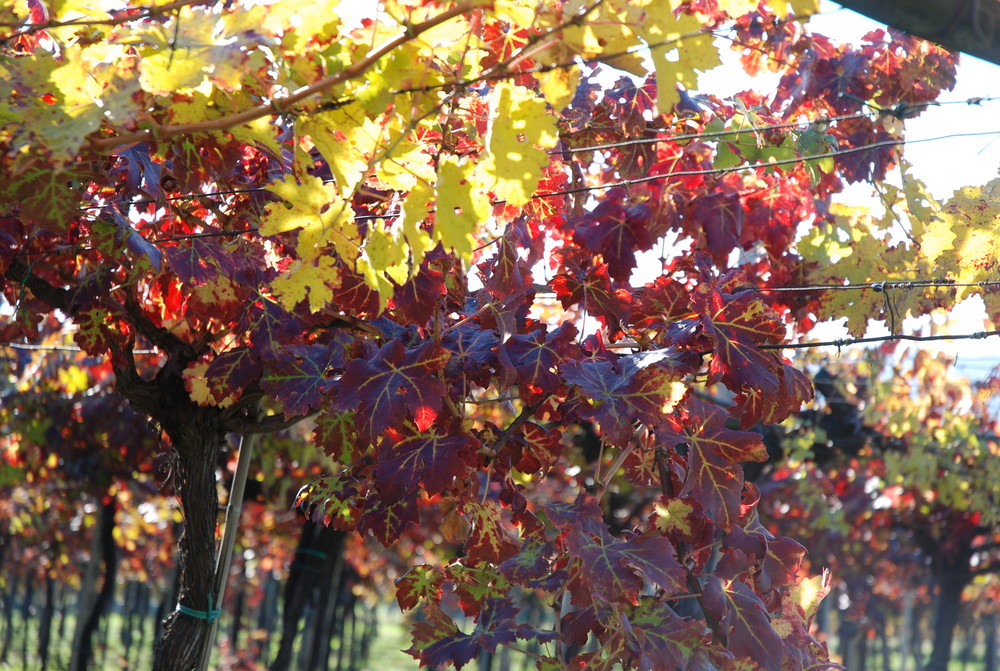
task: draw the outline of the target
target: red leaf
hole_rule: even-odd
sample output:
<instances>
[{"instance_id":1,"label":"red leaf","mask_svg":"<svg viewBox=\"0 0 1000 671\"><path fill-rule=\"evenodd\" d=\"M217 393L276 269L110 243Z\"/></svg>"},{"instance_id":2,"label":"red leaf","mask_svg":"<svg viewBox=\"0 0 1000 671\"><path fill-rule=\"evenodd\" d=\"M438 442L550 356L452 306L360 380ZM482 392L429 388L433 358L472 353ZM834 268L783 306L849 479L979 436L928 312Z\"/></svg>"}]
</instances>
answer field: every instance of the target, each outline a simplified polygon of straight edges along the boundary
<instances>
[{"instance_id":1,"label":"red leaf","mask_svg":"<svg viewBox=\"0 0 1000 671\"><path fill-rule=\"evenodd\" d=\"M610 277L618 281L626 283L637 263L636 252L650 249L654 241L649 232L650 210L644 203L626 208L623 202L627 192L623 189L612 189L595 209L575 225L574 241L601 256L608 265Z\"/></svg>"},{"instance_id":2,"label":"red leaf","mask_svg":"<svg viewBox=\"0 0 1000 671\"><path fill-rule=\"evenodd\" d=\"M422 599L430 603L436 603L440 601L441 595L441 588L444 581L444 573L439 569L425 564L411 568L403 577L396 580L396 598L402 610L410 610L417 607Z\"/></svg>"},{"instance_id":3,"label":"red leaf","mask_svg":"<svg viewBox=\"0 0 1000 671\"><path fill-rule=\"evenodd\" d=\"M393 304L396 311L401 317L400 323L413 323L419 325L425 325L437 310L438 306L437 298L445 294L446 290L443 274L438 270L428 267L424 264L420 269L418 273L403 285L396 287L393 296Z\"/></svg>"},{"instance_id":4,"label":"red leaf","mask_svg":"<svg viewBox=\"0 0 1000 671\"><path fill-rule=\"evenodd\" d=\"M249 348L238 348L218 355L211 363L205 372L205 377L208 388L217 404L232 395L239 396L248 386L259 378L262 372L261 362L255 352Z\"/></svg>"},{"instance_id":5,"label":"red leaf","mask_svg":"<svg viewBox=\"0 0 1000 671\"><path fill-rule=\"evenodd\" d=\"M332 290L332 302L349 314L359 315L376 315L379 311L379 294L369 286L360 275L347 268L340 267L340 283L338 287Z\"/></svg>"},{"instance_id":6,"label":"red leaf","mask_svg":"<svg viewBox=\"0 0 1000 671\"><path fill-rule=\"evenodd\" d=\"M799 410L802 404L814 398L812 381L802 372L786 362L781 361L780 374L780 387L776 389L761 389L750 386L743 387L734 399L735 403L733 410L734 415L741 418L741 426L747 427L757 423L772 424L777 423Z\"/></svg>"},{"instance_id":7,"label":"red leaf","mask_svg":"<svg viewBox=\"0 0 1000 671\"><path fill-rule=\"evenodd\" d=\"M585 274L577 273L561 273L554 278L551 285L565 309L573 305L579 305L590 313L594 315L612 332L621 331L621 324L628 322L631 309L631 294L626 288L613 288L607 264L600 264Z\"/></svg>"},{"instance_id":8,"label":"red leaf","mask_svg":"<svg viewBox=\"0 0 1000 671\"><path fill-rule=\"evenodd\" d=\"M686 590L686 572L675 558L675 550L669 540L662 536L640 537L625 541L617 540L609 534L603 522L586 519L570 527L566 541L568 552L580 561L578 578L570 588L577 605L587 605L594 599L606 602L634 602L646 580L661 589L668 596Z\"/></svg>"},{"instance_id":9,"label":"red leaf","mask_svg":"<svg viewBox=\"0 0 1000 671\"><path fill-rule=\"evenodd\" d=\"M499 344L499 338L494 330L482 328L473 321L467 321L448 331L441 340L442 346L452 352L444 371L444 378L453 381L458 389L458 396L466 396L471 386L487 387L498 366L496 349Z\"/></svg>"},{"instance_id":10,"label":"red leaf","mask_svg":"<svg viewBox=\"0 0 1000 671\"><path fill-rule=\"evenodd\" d=\"M473 637L463 634L449 617L437 607L424 608L424 619L412 626L413 644L406 652L421 661L421 665L433 666L453 664L458 670L478 655L479 649Z\"/></svg>"},{"instance_id":11,"label":"red leaf","mask_svg":"<svg viewBox=\"0 0 1000 671\"><path fill-rule=\"evenodd\" d=\"M315 421L314 440L318 447L322 447L325 453L340 464L349 465L365 453L364 446L359 444L357 439L356 418L354 412L327 412L319 415Z\"/></svg>"},{"instance_id":12,"label":"red leaf","mask_svg":"<svg viewBox=\"0 0 1000 671\"><path fill-rule=\"evenodd\" d=\"M681 618L663 600L652 597L641 597L638 604L629 610L627 615L628 627L622 629L624 648L631 656L635 667L641 669L676 669L680 671L698 668L711 668L692 660L707 661L707 652L702 644L703 623Z\"/></svg>"},{"instance_id":13,"label":"red leaf","mask_svg":"<svg viewBox=\"0 0 1000 671\"><path fill-rule=\"evenodd\" d=\"M283 308L276 302L261 296L256 302L251 303L241 317L238 326L241 330L249 331L251 342L255 348L264 351L277 347L277 343L285 342L301 333L306 325L297 317Z\"/></svg>"},{"instance_id":14,"label":"red leaf","mask_svg":"<svg viewBox=\"0 0 1000 671\"><path fill-rule=\"evenodd\" d=\"M477 442L470 437L463 435L442 435L432 432L409 435L387 448L383 447L374 472L374 481L384 498L389 499L417 492L421 483L425 492L430 495L438 494L451 487L454 479L464 477L468 469L477 466Z\"/></svg>"},{"instance_id":15,"label":"red leaf","mask_svg":"<svg viewBox=\"0 0 1000 671\"><path fill-rule=\"evenodd\" d=\"M371 359L357 359L350 362L337 388L333 405L336 410L358 410L358 436L372 443L388 429L401 429L409 418L421 430L428 429L440 412L445 392L444 382L433 375L444 367L449 357L449 351L431 342L413 350L406 350L399 338L386 343Z\"/></svg>"},{"instance_id":16,"label":"red leaf","mask_svg":"<svg viewBox=\"0 0 1000 671\"><path fill-rule=\"evenodd\" d=\"M532 275L528 266L519 256L517 247L510 239L513 235L514 229L508 227L508 232L498 240L496 254L479 265L479 269L485 290L494 298L508 296L512 294L523 294L529 291L533 291L533 282Z\"/></svg>"},{"instance_id":17,"label":"red leaf","mask_svg":"<svg viewBox=\"0 0 1000 671\"><path fill-rule=\"evenodd\" d=\"M722 409L689 395L683 403L679 414L667 418L664 428L658 431L658 435L672 445L686 444L688 449L688 472L680 496L691 496L704 504L708 515L721 528L727 531L735 525L741 514L740 504L743 481L741 462L766 460L767 454L761 435L753 432L728 430L725 426L726 414Z\"/></svg>"},{"instance_id":18,"label":"red leaf","mask_svg":"<svg viewBox=\"0 0 1000 671\"><path fill-rule=\"evenodd\" d=\"M645 285L637 294L633 300L633 306L631 318L634 326L642 329L661 328L677 320L692 314L692 310L689 292L685 287L675 280L661 276L652 283Z\"/></svg>"},{"instance_id":19,"label":"red leaf","mask_svg":"<svg viewBox=\"0 0 1000 671\"><path fill-rule=\"evenodd\" d=\"M417 652L412 648L408 652L421 659L421 664L434 667L454 664L457 670L482 652L491 653L495 651L497 646L504 643L513 643L516 638L515 632L518 628L515 618L518 611L511 603L509 599L488 599L478 617L478 622L472 634L464 634L455 627L453 623L449 626L436 616L427 617L432 622L433 630L429 636L421 631L421 641L434 641ZM417 640L416 635L414 639L416 648Z\"/></svg>"},{"instance_id":20,"label":"red leaf","mask_svg":"<svg viewBox=\"0 0 1000 671\"><path fill-rule=\"evenodd\" d=\"M728 635L728 649L739 658L751 660L763 671L781 671L784 654L784 643L770 624L770 617L760 597L746 584L738 580L727 584L717 578L708 577L703 584L703 605L708 613L724 627L723 635Z\"/></svg>"},{"instance_id":21,"label":"red leaf","mask_svg":"<svg viewBox=\"0 0 1000 671\"><path fill-rule=\"evenodd\" d=\"M702 195L694 199L689 210L689 215L693 221L701 226L705 237L705 242L713 258L718 265L725 266L730 253L739 246L743 222L743 209L738 192L728 190L724 192L718 192Z\"/></svg>"},{"instance_id":22,"label":"red leaf","mask_svg":"<svg viewBox=\"0 0 1000 671\"><path fill-rule=\"evenodd\" d=\"M272 398L281 401L286 418L295 415L306 414L311 410L319 407L322 395L334 385L334 381L329 374L330 370L344 366L340 348L333 348L322 345L293 345L273 353L273 357L265 360L264 376L261 380L261 386Z\"/></svg>"},{"instance_id":23,"label":"red leaf","mask_svg":"<svg viewBox=\"0 0 1000 671\"><path fill-rule=\"evenodd\" d=\"M548 471L563 453L563 446L560 432L553 429L547 429L533 422L526 422L521 431L510 437L504 448L512 452L512 466L522 473L529 474Z\"/></svg>"},{"instance_id":24,"label":"red leaf","mask_svg":"<svg viewBox=\"0 0 1000 671\"><path fill-rule=\"evenodd\" d=\"M773 423L798 410L801 404L812 397L811 382L791 366L784 364L776 351L759 349L761 345L774 345L784 341L785 327L776 314L761 301L747 292L733 296L725 295L714 289L704 296L700 296L697 305L705 332L713 341L715 350L709 370L710 382L721 381L730 389L738 394L736 410L742 427L748 427L762 421Z\"/></svg>"},{"instance_id":25,"label":"red leaf","mask_svg":"<svg viewBox=\"0 0 1000 671\"><path fill-rule=\"evenodd\" d=\"M525 586L530 586L533 581L539 580L548 574L550 567L549 557L554 553L554 547L549 543L543 543L533 539L529 539L522 544L519 552L506 559L497 567L497 571L509 581Z\"/></svg>"},{"instance_id":26,"label":"red leaf","mask_svg":"<svg viewBox=\"0 0 1000 671\"><path fill-rule=\"evenodd\" d=\"M471 527L469 538L464 548L466 555L472 563L481 563L500 564L518 552L520 544L512 530L506 528L502 519L502 507L494 500L488 500L482 504L475 500L462 503L462 512L469 520Z\"/></svg>"},{"instance_id":27,"label":"red leaf","mask_svg":"<svg viewBox=\"0 0 1000 671\"><path fill-rule=\"evenodd\" d=\"M418 515L417 494L413 494L389 500L377 492L370 492L364 503L364 511L357 523L357 530L363 534L369 532L381 543L387 548L400 539L409 523L418 523Z\"/></svg>"},{"instance_id":28,"label":"red leaf","mask_svg":"<svg viewBox=\"0 0 1000 671\"><path fill-rule=\"evenodd\" d=\"M634 429L634 421L650 425L659 424L664 414L679 400L682 389L677 381L695 369L695 359L687 353L665 350L628 355L614 362L603 359L572 361L562 365L560 371L567 383L577 385L578 391L565 406L566 411L585 419L594 419L600 423L603 435L614 444L621 446L627 445Z\"/></svg>"},{"instance_id":29,"label":"red leaf","mask_svg":"<svg viewBox=\"0 0 1000 671\"><path fill-rule=\"evenodd\" d=\"M181 281L192 286L200 286L217 277L219 273L218 269L209 263L207 258L199 248L195 246L194 241L187 241L177 246L163 248L170 267Z\"/></svg>"},{"instance_id":30,"label":"red leaf","mask_svg":"<svg viewBox=\"0 0 1000 671\"><path fill-rule=\"evenodd\" d=\"M500 383L510 386L515 384L519 386L522 397L532 402L537 395L554 393L563 382L557 372L560 364L579 355L581 351L575 340L577 336L577 328L569 322L565 322L552 332L546 333L545 325L527 334L517 334L510 337L504 344L500 351L500 360L504 365Z\"/></svg>"}]
</instances>

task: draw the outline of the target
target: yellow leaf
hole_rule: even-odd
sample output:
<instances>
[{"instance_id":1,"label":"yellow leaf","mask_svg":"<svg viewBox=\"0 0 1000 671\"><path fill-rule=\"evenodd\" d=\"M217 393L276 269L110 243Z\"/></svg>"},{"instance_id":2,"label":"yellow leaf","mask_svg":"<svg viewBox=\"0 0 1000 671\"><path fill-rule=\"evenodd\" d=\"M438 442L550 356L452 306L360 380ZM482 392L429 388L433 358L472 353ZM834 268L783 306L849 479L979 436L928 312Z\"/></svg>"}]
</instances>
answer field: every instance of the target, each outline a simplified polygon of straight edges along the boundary
<instances>
[{"instance_id":1,"label":"yellow leaf","mask_svg":"<svg viewBox=\"0 0 1000 671\"><path fill-rule=\"evenodd\" d=\"M112 61L118 58L117 50L97 46L84 48L67 46L60 54L58 61L44 51L21 58L7 60L0 65L0 94L6 101L2 134L11 137L32 138L31 142L58 165L78 158L79 150L88 136L100 128L103 118L113 111L123 118L129 115L119 112L124 108L133 107L130 96L135 90L112 63L101 63L106 58ZM44 99L48 94L58 98L58 104L48 104Z\"/></svg>"},{"instance_id":2,"label":"yellow leaf","mask_svg":"<svg viewBox=\"0 0 1000 671\"><path fill-rule=\"evenodd\" d=\"M536 8L538 4L537 0L495 0L493 6L495 15L500 19L518 27L527 27L532 25L536 18Z\"/></svg>"},{"instance_id":3,"label":"yellow leaf","mask_svg":"<svg viewBox=\"0 0 1000 671\"><path fill-rule=\"evenodd\" d=\"M145 53L140 66L140 84L144 90L155 95L165 96L172 92L188 92L199 86L204 79L202 64L197 59L185 58L178 59L176 64L170 61L169 53L157 50L153 50Z\"/></svg>"},{"instance_id":4,"label":"yellow leaf","mask_svg":"<svg viewBox=\"0 0 1000 671\"><path fill-rule=\"evenodd\" d=\"M805 622L809 622L816 613L820 603L830 589L830 574L826 571L821 575L802 580L799 584L791 587L789 596L792 602L800 608L805 617Z\"/></svg>"},{"instance_id":5,"label":"yellow leaf","mask_svg":"<svg viewBox=\"0 0 1000 671\"><path fill-rule=\"evenodd\" d=\"M450 157L440 163L436 195L436 207L434 237L442 243L446 249L452 249L464 259L470 259L475 244L476 234L491 214L491 206L487 195L481 191L473 175L475 164L468 162L461 166L456 158Z\"/></svg>"},{"instance_id":6,"label":"yellow leaf","mask_svg":"<svg viewBox=\"0 0 1000 671\"><path fill-rule=\"evenodd\" d=\"M358 260L357 269L365 281L365 283L377 293L379 298L379 311L384 310L388 303L388 299L393 295L395 288L384 273L371 267L366 259L362 258Z\"/></svg>"},{"instance_id":7,"label":"yellow leaf","mask_svg":"<svg viewBox=\"0 0 1000 671\"><path fill-rule=\"evenodd\" d=\"M819 0L768 0L768 4L774 9L779 18L787 16L790 13L799 18L811 16L819 12Z\"/></svg>"},{"instance_id":8,"label":"yellow leaf","mask_svg":"<svg viewBox=\"0 0 1000 671\"><path fill-rule=\"evenodd\" d=\"M596 10L589 13L585 21L568 25L563 31L562 46L587 60L607 54L622 54L606 63L613 67L643 78L647 72L644 55L636 52L634 48L641 45L632 28L641 21L641 11L627 0L605 0ZM584 9L592 4L585 0L570 0L563 5L563 19L569 21L578 16ZM566 55L561 55L557 62L566 62Z\"/></svg>"},{"instance_id":9,"label":"yellow leaf","mask_svg":"<svg viewBox=\"0 0 1000 671\"><path fill-rule=\"evenodd\" d=\"M395 238L392 233L379 226L373 226L364 247L364 255L371 267L378 270L384 270L396 265L405 260L407 256L402 242Z\"/></svg>"},{"instance_id":10,"label":"yellow leaf","mask_svg":"<svg viewBox=\"0 0 1000 671\"><path fill-rule=\"evenodd\" d=\"M319 0L307 3L291 2L279 0L267 7L267 15L263 25L269 33L282 34L282 46L293 54L301 54L311 40L326 41L335 36L340 24L340 13L336 10L340 0Z\"/></svg>"},{"instance_id":11,"label":"yellow leaf","mask_svg":"<svg viewBox=\"0 0 1000 671\"><path fill-rule=\"evenodd\" d=\"M203 361L197 361L188 365L183 372L183 376L185 387L193 401L202 406L217 406L223 408L231 406L236 399L236 395L230 395L217 402L204 376L211 362Z\"/></svg>"},{"instance_id":12,"label":"yellow leaf","mask_svg":"<svg viewBox=\"0 0 1000 671\"><path fill-rule=\"evenodd\" d=\"M697 89L698 70L703 72L722 64L711 34L702 32L705 28L704 22L695 16L685 14L675 17L671 3L658 0L647 0L645 17L638 25L639 34L649 46L657 77L657 108L662 113L668 112L680 100L677 88L678 83L687 90Z\"/></svg>"},{"instance_id":13,"label":"yellow leaf","mask_svg":"<svg viewBox=\"0 0 1000 671\"><path fill-rule=\"evenodd\" d=\"M220 275L194 288L195 295L206 305L218 305L231 304L239 300L234 283L227 276Z\"/></svg>"},{"instance_id":14,"label":"yellow leaf","mask_svg":"<svg viewBox=\"0 0 1000 671\"><path fill-rule=\"evenodd\" d=\"M247 144L259 146L269 150L275 156L281 156L282 148L276 137L279 128L275 124L273 119L269 117L263 117L229 129L235 138Z\"/></svg>"},{"instance_id":15,"label":"yellow leaf","mask_svg":"<svg viewBox=\"0 0 1000 671\"><path fill-rule=\"evenodd\" d=\"M180 94L176 96L168 111L168 119L171 124L195 123L201 121L216 118L221 115L213 99L201 92L193 92L183 97Z\"/></svg>"},{"instance_id":16,"label":"yellow leaf","mask_svg":"<svg viewBox=\"0 0 1000 671\"><path fill-rule=\"evenodd\" d=\"M340 285L340 274L334 259L326 255L309 261L295 261L288 270L273 281L272 290L279 301L286 309L291 310L301 301L307 298L311 312L316 312L324 308L333 299L333 290Z\"/></svg>"},{"instance_id":17,"label":"yellow leaf","mask_svg":"<svg viewBox=\"0 0 1000 671\"><path fill-rule=\"evenodd\" d=\"M576 66L569 68L558 68L545 72L537 73L533 75L539 82L540 88L546 101L556 113L561 113L565 107L569 105L573 98L580 80L580 73Z\"/></svg>"},{"instance_id":18,"label":"yellow leaf","mask_svg":"<svg viewBox=\"0 0 1000 671\"><path fill-rule=\"evenodd\" d=\"M506 201L509 205L520 206L526 204L535 190L542 176L542 170L550 161L546 150L554 146L558 138L554 116L548 113L546 104L527 88L505 82L495 86L491 96L491 123L487 141L489 153L479 166L487 190L493 191L498 199Z\"/></svg>"},{"instance_id":19,"label":"yellow leaf","mask_svg":"<svg viewBox=\"0 0 1000 671\"><path fill-rule=\"evenodd\" d=\"M953 251L942 258L938 265L943 270L953 272L958 283L974 283L1000 279L997 268L1000 263L1000 179L996 179L982 187L967 187L956 191L954 195L942 208L942 214L955 236L952 242ZM975 291L975 287L961 287L955 299L961 300Z\"/></svg>"},{"instance_id":20,"label":"yellow leaf","mask_svg":"<svg viewBox=\"0 0 1000 671\"><path fill-rule=\"evenodd\" d=\"M784 639L791 635L793 631L792 623L787 619L780 617L773 617L770 622L771 626L778 635L780 637Z\"/></svg>"},{"instance_id":21,"label":"yellow leaf","mask_svg":"<svg viewBox=\"0 0 1000 671\"><path fill-rule=\"evenodd\" d=\"M945 252L953 248L954 234L951 221L946 221L941 212L941 206L930 194L922 181L912 177L909 173L910 165L904 160L901 164L901 175L912 236L919 241L921 254L930 262L934 262ZM889 197L888 204L894 203L894 198ZM888 211L887 216L892 214Z\"/></svg>"},{"instance_id":22,"label":"yellow leaf","mask_svg":"<svg viewBox=\"0 0 1000 671\"><path fill-rule=\"evenodd\" d=\"M402 206L402 220L403 234L410 248L413 268L419 267L427 251L433 248L434 244L430 234L420 226L427 219L430 211L430 204L434 196L434 191L429 182L419 181L408 195Z\"/></svg>"},{"instance_id":23,"label":"yellow leaf","mask_svg":"<svg viewBox=\"0 0 1000 671\"><path fill-rule=\"evenodd\" d=\"M288 203L272 203L267 207L260 226L261 235L268 236L300 229L296 250L303 261L311 261L319 257L328 245L332 245L337 254L349 264L353 264L359 254L361 241L355 221L353 208L337 192L335 187L314 176L306 176L300 185L293 175L288 175L281 181L266 187Z\"/></svg>"},{"instance_id":24,"label":"yellow leaf","mask_svg":"<svg viewBox=\"0 0 1000 671\"><path fill-rule=\"evenodd\" d=\"M71 365L65 368L58 368L57 375L58 381L63 390L66 394L73 395L87 390L90 386L89 378L86 371L79 366Z\"/></svg>"},{"instance_id":25,"label":"yellow leaf","mask_svg":"<svg viewBox=\"0 0 1000 671\"><path fill-rule=\"evenodd\" d=\"M926 224L924 234L919 238L921 252L929 262L934 262L946 251L952 249L956 235L950 222L935 218Z\"/></svg>"},{"instance_id":26,"label":"yellow leaf","mask_svg":"<svg viewBox=\"0 0 1000 671\"><path fill-rule=\"evenodd\" d=\"M719 10L724 11L731 17L736 18L756 10L758 5L758 0L720 0L718 4Z\"/></svg>"},{"instance_id":27,"label":"yellow leaf","mask_svg":"<svg viewBox=\"0 0 1000 671\"><path fill-rule=\"evenodd\" d=\"M358 105L349 105L338 109L300 118L296 125L296 135L308 135L328 163L341 194L346 197L352 194L368 172L379 149L383 131L381 125L368 118Z\"/></svg>"},{"instance_id":28,"label":"yellow leaf","mask_svg":"<svg viewBox=\"0 0 1000 671\"><path fill-rule=\"evenodd\" d=\"M258 38L253 31L237 35L226 34L224 22L216 21L215 17L186 6L172 21L143 28L136 36L137 40L146 46L140 49L139 80L142 89L155 95L170 96L178 92L187 93L211 84L228 91L240 90L244 79L257 69L246 66L251 53L256 51Z\"/></svg>"},{"instance_id":29,"label":"yellow leaf","mask_svg":"<svg viewBox=\"0 0 1000 671\"><path fill-rule=\"evenodd\" d=\"M55 21L65 21L84 18L107 18L108 13L104 8L108 3L97 0L55 0L46 3L50 18Z\"/></svg>"},{"instance_id":30,"label":"yellow leaf","mask_svg":"<svg viewBox=\"0 0 1000 671\"><path fill-rule=\"evenodd\" d=\"M456 79L470 79L479 73L479 40L470 28L468 16L456 16L425 31L394 49L360 77L346 83L341 96L353 98L370 117L380 116L391 104L394 113L404 118L411 114L419 115L438 103L437 95L426 92ZM403 29L397 22L413 25L435 18L441 11L440 4L429 3L425 6L401 6L393 2L383 2L378 19L351 33L350 51L358 45L374 48L399 37ZM342 62L345 67L357 59L357 54L345 53ZM398 95L394 91L424 89L409 95Z\"/></svg>"},{"instance_id":31,"label":"yellow leaf","mask_svg":"<svg viewBox=\"0 0 1000 671\"><path fill-rule=\"evenodd\" d=\"M373 226L366 242L363 255L359 262L359 267L366 279L366 283L379 293L384 304L394 291L392 284L386 281L386 276L400 286L410 277L411 268L405 239L398 228L387 230L380 226Z\"/></svg>"},{"instance_id":32,"label":"yellow leaf","mask_svg":"<svg viewBox=\"0 0 1000 671\"><path fill-rule=\"evenodd\" d=\"M425 150L426 145L407 139L395 139L389 142L388 152L382 159L375 172L377 179L391 189L402 191L409 191L415 188L418 181L433 183L435 179L435 172L431 157Z\"/></svg>"},{"instance_id":33,"label":"yellow leaf","mask_svg":"<svg viewBox=\"0 0 1000 671\"><path fill-rule=\"evenodd\" d=\"M671 500L667 504L659 503L655 504L655 511L657 515L655 523L658 529L665 533L675 531L684 534L690 534L693 530L687 518L694 511L694 506L676 498Z\"/></svg>"}]
</instances>

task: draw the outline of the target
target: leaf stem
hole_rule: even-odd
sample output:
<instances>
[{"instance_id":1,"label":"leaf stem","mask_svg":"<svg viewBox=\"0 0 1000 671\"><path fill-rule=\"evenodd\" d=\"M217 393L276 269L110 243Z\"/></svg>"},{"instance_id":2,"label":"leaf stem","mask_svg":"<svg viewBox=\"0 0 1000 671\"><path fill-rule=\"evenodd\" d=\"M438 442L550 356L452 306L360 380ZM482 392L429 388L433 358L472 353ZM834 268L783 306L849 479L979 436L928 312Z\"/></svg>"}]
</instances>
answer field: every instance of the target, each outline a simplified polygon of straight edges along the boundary
<instances>
[{"instance_id":1,"label":"leaf stem","mask_svg":"<svg viewBox=\"0 0 1000 671\"><path fill-rule=\"evenodd\" d=\"M541 406L548 398L548 393L535 403L523 406L519 414L500 434L494 442L492 446L493 453L496 454L501 450L509 439Z\"/></svg>"},{"instance_id":2,"label":"leaf stem","mask_svg":"<svg viewBox=\"0 0 1000 671\"><path fill-rule=\"evenodd\" d=\"M541 660L545 658L539 653L532 652L514 645L507 643L500 643L505 647L513 651L527 656L536 659Z\"/></svg>"}]
</instances>

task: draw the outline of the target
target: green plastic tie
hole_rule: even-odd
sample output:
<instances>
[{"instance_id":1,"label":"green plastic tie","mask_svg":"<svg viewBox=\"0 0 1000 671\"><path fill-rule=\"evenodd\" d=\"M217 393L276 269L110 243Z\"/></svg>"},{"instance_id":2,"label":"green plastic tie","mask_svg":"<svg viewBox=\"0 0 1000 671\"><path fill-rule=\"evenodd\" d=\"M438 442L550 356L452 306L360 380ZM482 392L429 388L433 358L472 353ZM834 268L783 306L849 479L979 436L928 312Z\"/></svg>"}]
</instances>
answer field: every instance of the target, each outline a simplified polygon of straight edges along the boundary
<instances>
[{"instance_id":1,"label":"green plastic tie","mask_svg":"<svg viewBox=\"0 0 1000 671\"><path fill-rule=\"evenodd\" d=\"M321 573L322 569L305 564L305 563L296 561L291 564L290 568L293 570L299 570L312 573Z\"/></svg>"},{"instance_id":2,"label":"green plastic tie","mask_svg":"<svg viewBox=\"0 0 1000 671\"><path fill-rule=\"evenodd\" d=\"M324 552L312 549L306 548L300 548L296 550L296 554L306 555L316 557L324 560L328 558L328 554Z\"/></svg>"},{"instance_id":3,"label":"green plastic tie","mask_svg":"<svg viewBox=\"0 0 1000 671\"><path fill-rule=\"evenodd\" d=\"M213 609L213 598L211 593L208 594L208 610L199 610L178 603L177 611L196 619L204 620L211 624L216 622L221 617L221 609Z\"/></svg>"}]
</instances>

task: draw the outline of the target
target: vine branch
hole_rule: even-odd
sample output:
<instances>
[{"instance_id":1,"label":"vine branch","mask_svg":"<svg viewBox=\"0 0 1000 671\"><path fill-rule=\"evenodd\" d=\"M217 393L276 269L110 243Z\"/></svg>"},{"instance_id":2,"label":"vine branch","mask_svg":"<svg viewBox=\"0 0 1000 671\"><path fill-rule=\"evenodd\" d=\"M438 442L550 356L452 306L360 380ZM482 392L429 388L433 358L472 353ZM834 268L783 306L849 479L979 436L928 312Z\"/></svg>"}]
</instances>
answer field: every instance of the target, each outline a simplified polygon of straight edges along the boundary
<instances>
[{"instance_id":1,"label":"vine branch","mask_svg":"<svg viewBox=\"0 0 1000 671\"><path fill-rule=\"evenodd\" d=\"M372 52L362 60L348 66L341 72L328 76L285 96L280 97L241 112L213 120L173 125L155 125L150 128L119 136L90 140L90 147L98 152L108 152L120 147L146 141L162 140L180 135L223 130L267 116L277 116L285 112L294 104L343 82L356 78L363 74L382 58L394 50L423 33L455 17L483 6L482 0L473 0L458 5L422 22L406 26L404 31Z\"/></svg>"},{"instance_id":2,"label":"vine branch","mask_svg":"<svg viewBox=\"0 0 1000 671\"><path fill-rule=\"evenodd\" d=\"M19 31L0 39L1 40L8 40L53 28L81 26L116 26L149 18L161 16L187 6L210 5L215 4L215 0L176 0L169 3L157 6L150 6L139 12L132 14L121 13L117 16L113 16L106 19L81 18L64 21L53 20L37 23L31 23L7 21L0 21L0 27L23 27Z\"/></svg>"}]
</instances>

